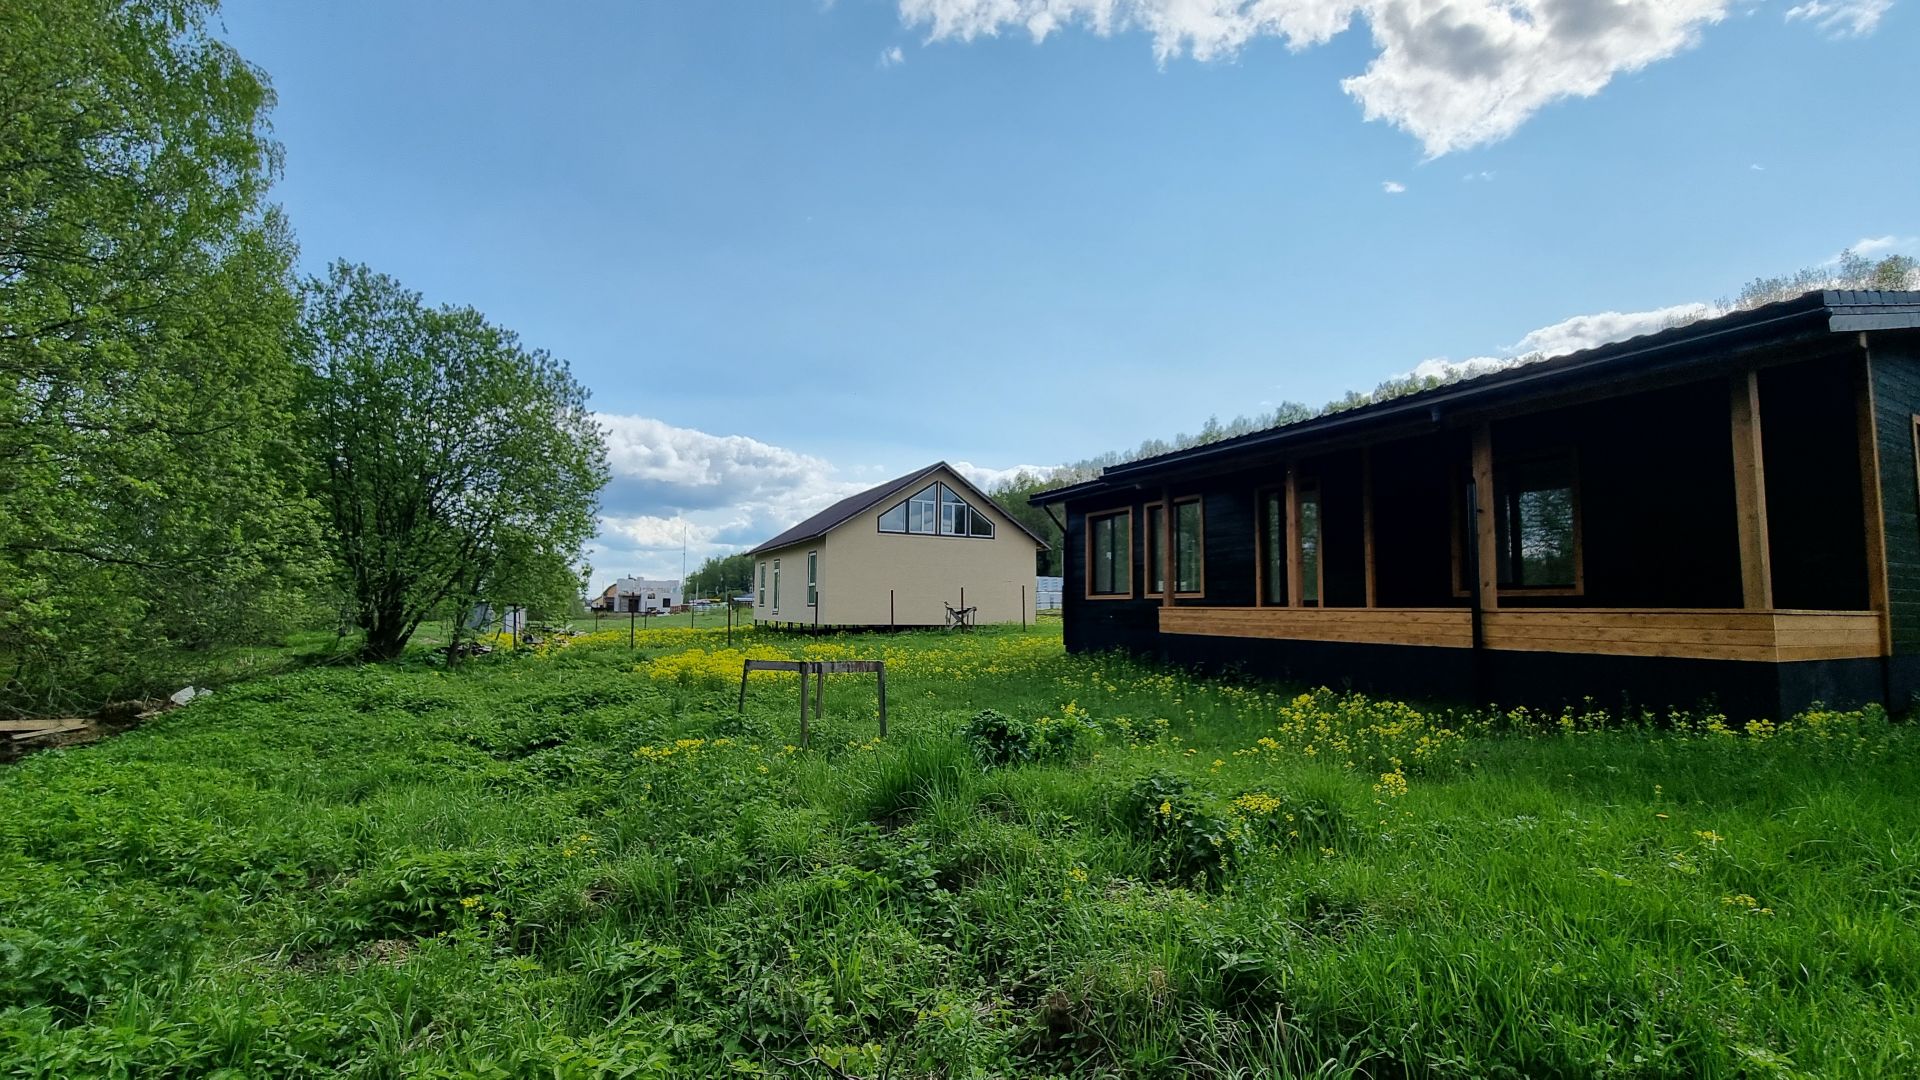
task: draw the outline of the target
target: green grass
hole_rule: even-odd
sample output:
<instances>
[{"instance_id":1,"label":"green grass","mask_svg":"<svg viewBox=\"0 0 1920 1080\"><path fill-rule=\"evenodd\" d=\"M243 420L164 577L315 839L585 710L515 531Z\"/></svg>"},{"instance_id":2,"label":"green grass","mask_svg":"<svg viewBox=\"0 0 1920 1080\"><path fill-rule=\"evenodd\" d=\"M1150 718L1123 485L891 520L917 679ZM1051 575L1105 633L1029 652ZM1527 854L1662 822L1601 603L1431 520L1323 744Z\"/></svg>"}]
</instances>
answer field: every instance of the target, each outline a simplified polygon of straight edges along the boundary
<instances>
[{"instance_id":1,"label":"green grass","mask_svg":"<svg viewBox=\"0 0 1920 1080\"><path fill-rule=\"evenodd\" d=\"M792 678L756 678L743 716L715 634L654 676L653 660L685 650L666 636L478 659L449 674L422 652L394 666L302 670L246 682L102 745L36 755L0 772L0 1075L709 1076L1884 1076L1920 1074L1920 812L1913 795L1920 740L1875 716L1823 716L1765 739L1631 721L1598 731L1592 718L1466 717L1194 678L1112 657L1066 658L1054 629L809 640L755 633L756 646L889 657L891 738L876 740L870 679L836 677L811 749L799 749ZM985 739L1028 739L1003 767L978 765ZM968 722L990 707L1007 723Z\"/></svg>"}]
</instances>

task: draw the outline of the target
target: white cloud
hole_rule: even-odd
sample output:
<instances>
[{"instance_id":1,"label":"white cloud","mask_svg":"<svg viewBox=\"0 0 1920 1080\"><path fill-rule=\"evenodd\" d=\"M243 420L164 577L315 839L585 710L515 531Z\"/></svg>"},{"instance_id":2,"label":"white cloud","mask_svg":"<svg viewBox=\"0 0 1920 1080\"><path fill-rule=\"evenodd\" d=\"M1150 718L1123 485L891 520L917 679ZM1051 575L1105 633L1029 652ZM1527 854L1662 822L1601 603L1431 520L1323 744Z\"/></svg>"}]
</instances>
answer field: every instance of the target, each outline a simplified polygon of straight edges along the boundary
<instances>
[{"instance_id":1,"label":"white cloud","mask_svg":"<svg viewBox=\"0 0 1920 1080\"><path fill-rule=\"evenodd\" d=\"M1682 325L1720 313L1707 303L1687 303L1644 311L1624 312L1610 311L1576 316L1531 331L1495 356L1477 356L1456 362L1444 357L1428 358L1403 375L1419 378L1465 378L1500 370L1530 360L1562 355Z\"/></svg>"},{"instance_id":2,"label":"white cloud","mask_svg":"<svg viewBox=\"0 0 1920 1080\"><path fill-rule=\"evenodd\" d=\"M1524 356L1536 353L1548 357L1561 355L1693 322L1715 313L1707 303L1694 302L1637 312L1610 311L1576 316L1530 332L1506 351L1509 355Z\"/></svg>"},{"instance_id":3,"label":"white cloud","mask_svg":"<svg viewBox=\"0 0 1920 1080\"><path fill-rule=\"evenodd\" d=\"M1232 57L1255 38L1276 37L1294 51L1325 43L1360 19L1367 22L1377 54L1364 72L1341 82L1369 120L1385 120L1420 139L1430 157L1504 139L1540 108L1561 99L1595 95L1615 77L1668 57L1694 44L1702 28L1723 18L1732 0L898 0L902 18L910 26L927 28L929 39L969 41L1007 31L1025 32L1038 42L1065 26L1078 25L1102 36L1134 29L1151 35L1155 55L1162 63L1185 55L1200 61ZM1842 0L1854 4L1882 3L1886 0Z\"/></svg>"},{"instance_id":4,"label":"white cloud","mask_svg":"<svg viewBox=\"0 0 1920 1080\"><path fill-rule=\"evenodd\" d=\"M1482 170L1475 172L1469 172L1463 176L1463 181L1468 182L1491 182L1495 177L1495 172L1490 170Z\"/></svg>"},{"instance_id":5,"label":"white cloud","mask_svg":"<svg viewBox=\"0 0 1920 1080\"><path fill-rule=\"evenodd\" d=\"M1785 16L1786 21L1807 21L1834 38L1857 37L1873 34L1881 19L1892 6L1893 0L1811 0L1788 9Z\"/></svg>"},{"instance_id":6,"label":"white cloud","mask_svg":"<svg viewBox=\"0 0 1920 1080\"><path fill-rule=\"evenodd\" d=\"M1902 237L1889 234L1884 236L1863 238L1851 246L1851 250L1858 255L1869 258L1876 258L1895 253L1903 249L1910 249L1920 245L1920 237Z\"/></svg>"},{"instance_id":7,"label":"white cloud","mask_svg":"<svg viewBox=\"0 0 1920 1080\"><path fill-rule=\"evenodd\" d=\"M896 45L887 48L882 51L876 64L881 68L886 69L905 64L906 58L903 49Z\"/></svg>"},{"instance_id":8,"label":"white cloud","mask_svg":"<svg viewBox=\"0 0 1920 1080\"><path fill-rule=\"evenodd\" d=\"M1492 357L1476 357L1461 361L1454 361L1441 357L1425 359L1405 375L1421 379L1433 378L1441 379L1467 378L1496 371L1512 364L1511 360Z\"/></svg>"},{"instance_id":9,"label":"white cloud","mask_svg":"<svg viewBox=\"0 0 1920 1080\"><path fill-rule=\"evenodd\" d=\"M1049 476L1063 466L1017 465L1005 468L996 468L978 465L967 461L954 461L949 463L955 471L982 490L989 491L997 485L1013 478L1022 473L1044 477Z\"/></svg>"},{"instance_id":10,"label":"white cloud","mask_svg":"<svg viewBox=\"0 0 1920 1080\"><path fill-rule=\"evenodd\" d=\"M1382 181L1382 189L1385 193L1392 194L1398 194L1403 193L1407 190L1404 184L1396 181Z\"/></svg>"},{"instance_id":11,"label":"white cloud","mask_svg":"<svg viewBox=\"0 0 1920 1080\"><path fill-rule=\"evenodd\" d=\"M1765 167L1762 164L1754 163L1749 165L1750 171L1762 172L1766 171Z\"/></svg>"}]
</instances>

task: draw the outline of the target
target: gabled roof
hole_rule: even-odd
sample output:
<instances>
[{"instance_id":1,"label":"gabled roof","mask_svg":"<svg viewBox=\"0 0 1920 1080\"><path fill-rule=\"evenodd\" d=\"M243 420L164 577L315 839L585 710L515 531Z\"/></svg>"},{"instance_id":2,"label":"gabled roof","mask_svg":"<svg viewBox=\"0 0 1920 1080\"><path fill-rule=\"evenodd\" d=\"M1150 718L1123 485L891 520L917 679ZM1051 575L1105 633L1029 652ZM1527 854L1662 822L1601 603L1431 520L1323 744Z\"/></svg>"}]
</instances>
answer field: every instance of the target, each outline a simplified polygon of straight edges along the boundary
<instances>
[{"instance_id":1,"label":"gabled roof","mask_svg":"<svg viewBox=\"0 0 1920 1080\"><path fill-rule=\"evenodd\" d=\"M1044 548L1049 546L1043 539L1028 529L1002 507L945 462L940 461L909 474L886 482L841 500L750 550L746 554L753 555L787 547L823 536L831 530L868 511L893 496L905 493L937 472L944 471L964 488L972 498L991 506L1004 518Z\"/></svg>"},{"instance_id":2,"label":"gabled roof","mask_svg":"<svg viewBox=\"0 0 1920 1080\"><path fill-rule=\"evenodd\" d=\"M1107 467L1097 479L1034 494L1029 503L1042 506L1121 487L1152 475L1203 468L1212 461L1265 451L1285 453L1341 438L1388 432L1409 422L1434 424L1445 412L1551 395L1568 387L1651 370L1668 370L1712 361L1738 345L1785 340L1795 334L1821 334L1920 328L1920 291L1821 290L1785 300L1547 359L1518 365L1422 391L1282 425L1215 442Z\"/></svg>"}]
</instances>

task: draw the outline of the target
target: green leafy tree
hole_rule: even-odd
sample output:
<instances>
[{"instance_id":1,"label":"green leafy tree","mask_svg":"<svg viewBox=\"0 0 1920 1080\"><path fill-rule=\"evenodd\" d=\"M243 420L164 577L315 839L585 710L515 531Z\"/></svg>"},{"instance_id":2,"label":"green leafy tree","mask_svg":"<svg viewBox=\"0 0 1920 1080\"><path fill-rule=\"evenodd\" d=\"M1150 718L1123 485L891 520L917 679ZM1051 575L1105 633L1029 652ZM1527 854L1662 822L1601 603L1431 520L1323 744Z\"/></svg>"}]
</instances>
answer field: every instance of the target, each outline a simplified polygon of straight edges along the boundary
<instances>
[{"instance_id":1,"label":"green leafy tree","mask_svg":"<svg viewBox=\"0 0 1920 1080\"><path fill-rule=\"evenodd\" d=\"M686 593L691 598L706 597L725 598L746 593L751 587L753 559L744 553L706 559L699 568L690 575L686 584Z\"/></svg>"},{"instance_id":2,"label":"green leafy tree","mask_svg":"<svg viewBox=\"0 0 1920 1080\"><path fill-rule=\"evenodd\" d=\"M298 311L288 276L294 245L280 217L263 199L280 161L265 120L273 98L265 77L207 31L213 4L194 0L39 0L0 5L0 712L77 709L196 671L210 647L274 632L298 607L314 572L313 507L301 496L287 432L296 372L288 348Z\"/></svg>"},{"instance_id":3,"label":"green leafy tree","mask_svg":"<svg viewBox=\"0 0 1920 1080\"><path fill-rule=\"evenodd\" d=\"M306 299L306 357L310 370L304 412L315 465L314 485L329 509L333 548L369 659L395 657L424 619L448 606L461 611L497 588L510 594L580 563L582 546L593 530L598 493L608 477L603 433L587 409L586 394L564 364L489 323L473 308L429 307L393 279L359 266L336 262L325 279L309 282Z\"/></svg>"},{"instance_id":4,"label":"green leafy tree","mask_svg":"<svg viewBox=\"0 0 1920 1080\"><path fill-rule=\"evenodd\" d=\"M1047 542L1049 548L1036 554L1036 573L1043 576L1057 576L1062 574L1064 537L1059 526L1045 508L1033 506L1028 500L1034 495L1061 486L1073 480L1059 478L1054 470L1044 474L1023 470L994 485L988 492L989 496L1016 521Z\"/></svg>"}]
</instances>

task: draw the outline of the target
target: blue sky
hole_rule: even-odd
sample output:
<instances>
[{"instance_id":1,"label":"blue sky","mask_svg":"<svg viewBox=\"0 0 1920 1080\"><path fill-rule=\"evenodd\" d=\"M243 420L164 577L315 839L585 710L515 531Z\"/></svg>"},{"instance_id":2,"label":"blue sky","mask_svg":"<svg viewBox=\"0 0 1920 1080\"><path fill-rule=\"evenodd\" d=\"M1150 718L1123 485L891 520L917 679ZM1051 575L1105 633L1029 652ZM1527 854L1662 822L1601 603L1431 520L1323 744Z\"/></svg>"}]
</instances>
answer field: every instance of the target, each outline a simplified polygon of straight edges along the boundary
<instances>
[{"instance_id":1,"label":"blue sky","mask_svg":"<svg viewBox=\"0 0 1920 1080\"><path fill-rule=\"evenodd\" d=\"M1748 279L1820 263L1850 244L1877 253L1920 250L1920 150L1911 83L1920 5L1886 0L1736 3L1731 0L754 0L576 4L557 17L523 4L228 2L225 36L273 79L287 168L275 196L288 209L310 271L342 256L396 276L434 301L469 304L571 363L609 427L615 472L594 557L596 583L623 572L677 575L683 532L694 557L754 543L843 493L941 458L993 471L1076 460L1291 399L1315 404L1430 362L1572 347L1649 328L1664 309L1729 297Z\"/></svg>"}]
</instances>

